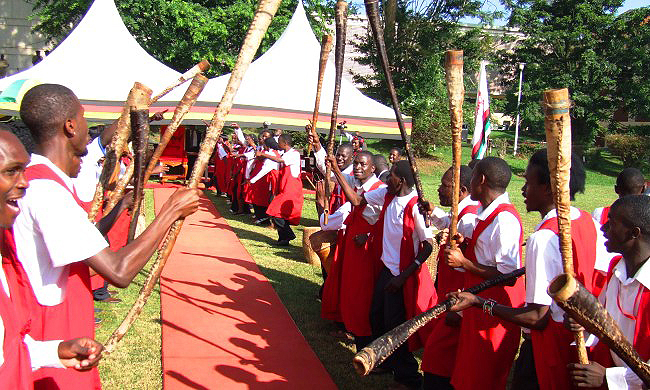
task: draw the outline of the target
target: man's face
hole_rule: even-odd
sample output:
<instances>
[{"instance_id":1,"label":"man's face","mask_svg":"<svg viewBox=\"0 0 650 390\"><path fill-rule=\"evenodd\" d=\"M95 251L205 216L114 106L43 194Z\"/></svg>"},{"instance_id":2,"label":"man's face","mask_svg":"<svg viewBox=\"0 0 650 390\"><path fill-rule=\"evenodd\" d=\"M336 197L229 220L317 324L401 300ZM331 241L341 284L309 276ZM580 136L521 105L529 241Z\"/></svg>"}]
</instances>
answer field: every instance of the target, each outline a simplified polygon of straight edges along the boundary
<instances>
[{"instance_id":1,"label":"man's face","mask_svg":"<svg viewBox=\"0 0 650 390\"><path fill-rule=\"evenodd\" d=\"M601 227L605 238L606 239L605 246L608 252L615 253L623 253L630 245L631 233L631 229L626 226L618 209L611 209L609 213L607 222Z\"/></svg>"},{"instance_id":2,"label":"man's face","mask_svg":"<svg viewBox=\"0 0 650 390\"><path fill-rule=\"evenodd\" d=\"M260 134L259 139L259 143L262 144L263 144L265 140L271 136L269 132L264 132Z\"/></svg>"},{"instance_id":3,"label":"man's face","mask_svg":"<svg viewBox=\"0 0 650 390\"><path fill-rule=\"evenodd\" d=\"M452 205L453 191L453 181L452 176L453 176L451 168L445 172L445 173L441 179L441 183L438 189L439 201L441 206L449 207Z\"/></svg>"},{"instance_id":4,"label":"man's face","mask_svg":"<svg viewBox=\"0 0 650 390\"><path fill-rule=\"evenodd\" d=\"M343 170L349 166L353 161L353 155L352 151L349 147L347 148L338 148L336 154L335 158L339 169Z\"/></svg>"},{"instance_id":5,"label":"man's face","mask_svg":"<svg viewBox=\"0 0 650 390\"><path fill-rule=\"evenodd\" d=\"M81 165L81 158L87 154L87 146L90 140L87 122L84 116L84 110L80 103L79 104L77 114L69 120L74 129L74 135L71 139L71 143L73 150L73 163L76 168L71 172L71 177L75 177L78 175Z\"/></svg>"},{"instance_id":6,"label":"man's face","mask_svg":"<svg viewBox=\"0 0 650 390\"><path fill-rule=\"evenodd\" d=\"M278 136L282 135L283 132L282 129L276 129L274 132L274 136Z\"/></svg>"},{"instance_id":7,"label":"man's face","mask_svg":"<svg viewBox=\"0 0 650 390\"><path fill-rule=\"evenodd\" d=\"M358 138L353 138L353 140L351 142L353 149L354 150L359 150L360 146L360 142Z\"/></svg>"},{"instance_id":8,"label":"man's face","mask_svg":"<svg viewBox=\"0 0 650 390\"><path fill-rule=\"evenodd\" d=\"M476 168L473 170L472 177L470 183L470 193L471 199L475 201L479 201L479 195L482 194L482 189L481 182L483 178L483 174L478 172Z\"/></svg>"},{"instance_id":9,"label":"man's face","mask_svg":"<svg viewBox=\"0 0 650 390\"><path fill-rule=\"evenodd\" d=\"M24 196L28 183L24 175L24 171L29 161L29 157L25 149L21 143L14 135L7 131L0 131L0 226L7 228L11 227L20 211L17 200Z\"/></svg>"},{"instance_id":10,"label":"man's face","mask_svg":"<svg viewBox=\"0 0 650 390\"><path fill-rule=\"evenodd\" d=\"M399 152L396 150L391 150L389 156L389 160L391 164L396 163L394 162L399 161L400 157Z\"/></svg>"},{"instance_id":11,"label":"man's face","mask_svg":"<svg viewBox=\"0 0 650 390\"><path fill-rule=\"evenodd\" d=\"M524 173L525 183L522 188L522 193L527 212L539 211L543 210L547 205L547 197L550 190L550 186L548 183L544 184L539 180L539 170L534 166L529 165Z\"/></svg>"},{"instance_id":12,"label":"man's face","mask_svg":"<svg viewBox=\"0 0 650 390\"><path fill-rule=\"evenodd\" d=\"M387 192L393 195L397 195L400 191L403 184L403 180L396 175L394 171L395 171L395 167L391 168L391 169L389 177L388 177L386 185L387 185Z\"/></svg>"},{"instance_id":13,"label":"man's face","mask_svg":"<svg viewBox=\"0 0 650 390\"><path fill-rule=\"evenodd\" d=\"M364 181L374 174L375 168L371 157L361 154L363 155L357 155L354 160L353 171L354 176L359 180Z\"/></svg>"}]
</instances>

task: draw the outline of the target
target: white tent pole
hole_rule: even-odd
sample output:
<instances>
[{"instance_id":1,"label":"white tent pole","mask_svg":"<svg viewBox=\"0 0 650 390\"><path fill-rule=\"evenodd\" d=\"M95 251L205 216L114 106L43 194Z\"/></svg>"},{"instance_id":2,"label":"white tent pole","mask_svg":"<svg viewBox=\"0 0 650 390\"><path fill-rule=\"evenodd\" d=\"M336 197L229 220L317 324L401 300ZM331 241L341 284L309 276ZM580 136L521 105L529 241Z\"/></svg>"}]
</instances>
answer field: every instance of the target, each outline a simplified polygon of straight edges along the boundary
<instances>
[{"instance_id":1,"label":"white tent pole","mask_svg":"<svg viewBox=\"0 0 650 390\"><path fill-rule=\"evenodd\" d=\"M515 132L514 149L513 154L515 157L517 153L518 141L519 131L520 117L520 113L519 109L520 105L522 91L523 71L525 63L519 63L520 76L519 79L519 86L517 106L517 112L515 128Z\"/></svg>"}]
</instances>

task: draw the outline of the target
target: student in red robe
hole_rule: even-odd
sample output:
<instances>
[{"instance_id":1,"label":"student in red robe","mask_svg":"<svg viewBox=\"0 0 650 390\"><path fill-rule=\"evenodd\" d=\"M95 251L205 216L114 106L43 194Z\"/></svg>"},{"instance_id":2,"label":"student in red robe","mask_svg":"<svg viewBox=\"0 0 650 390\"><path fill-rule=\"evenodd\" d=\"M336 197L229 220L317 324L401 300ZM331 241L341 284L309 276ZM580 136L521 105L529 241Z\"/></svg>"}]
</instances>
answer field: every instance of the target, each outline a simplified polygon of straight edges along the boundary
<instances>
[{"instance_id":1,"label":"student in red robe","mask_svg":"<svg viewBox=\"0 0 650 390\"><path fill-rule=\"evenodd\" d=\"M267 162L275 164L275 163L260 156L256 156L253 152L254 158L251 162L251 166L247 182L247 187L244 200L248 204L252 205L256 224L260 224L264 222L263 220L268 218L266 214L266 209L270 201L270 193L268 190L268 184L264 181L260 181L268 172L265 168L264 163ZM265 144L265 140L271 137L271 133L267 130L263 130L258 136L258 144L255 151L268 151L269 149ZM264 186L266 183L266 189Z\"/></svg>"},{"instance_id":2,"label":"student in red robe","mask_svg":"<svg viewBox=\"0 0 650 390\"><path fill-rule=\"evenodd\" d=\"M350 143L343 143L336 148L335 158L338 169L344 174L352 177L354 154L352 146ZM310 135L309 138L313 148L316 165L324 177L326 173L326 163L327 151L321 146L319 138ZM337 182L331 190L331 195L329 205L329 212L333 213L346 202L345 196ZM318 209L318 214L322 213L322 210Z\"/></svg>"},{"instance_id":3,"label":"student in red robe","mask_svg":"<svg viewBox=\"0 0 650 390\"><path fill-rule=\"evenodd\" d=\"M258 157L259 155L283 165L275 197L271 202L267 210L267 214L273 218L272 221L278 232L277 246L286 246L290 245L290 241L296 237L289 225L299 225L301 216L303 203L302 182L300 174L301 170L301 164L300 153L292 148L292 140L290 134L280 134L278 144L280 148L284 153L279 157L261 152L257 152Z\"/></svg>"},{"instance_id":4,"label":"student in red robe","mask_svg":"<svg viewBox=\"0 0 650 390\"><path fill-rule=\"evenodd\" d=\"M321 313L323 318L343 323L347 331L354 335L356 348L359 351L371 341L372 331L370 323L370 309L375 278L379 269L378 264L371 256L367 256L368 248L368 238L380 214L381 207L365 205L353 207L348 202L329 217L329 224L346 227L341 230L330 270L324 284ZM352 186L359 197L366 192L372 191L385 186L374 174L375 170L372 153L361 152L354 158L353 169L354 177L342 175L336 164L331 165L337 180L345 179L344 185ZM325 200L323 196L318 196L317 200L323 208ZM323 215L320 215L321 226L325 231Z\"/></svg>"},{"instance_id":5,"label":"student in red robe","mask_svg":"<svg viewBox=\"0 0 650 390\"><path fill-rule=\"evenodd\" d=\"M650 358L650 264L648 260L650 256L650 197L643 195L630 195L618 199L611 207L608 221L603 227L607 247L610 252L622 253L622 257L618 257L612 261L607 277L607 284L599 297L600 301L617 323L624 336L633 346L643 360L647 362ZM642 382L624 362L601 341L595 346L593 361L586 365L574 363L570 365L571 377L578 387L597 388L605 384L610 390L639 389L645 388ZM573 330L584 330L574 323Z\"/></svg>"},{"instance_id":6,"label":"student in red robe","mask_svg":"<svg viewBox=\"0 0 650 390\"><path fill-rule=\"evenodd\" d=\"M0 388L7 389L27 390L33 388L32 370L42 367L73 368L84 371L96 366L101 358L102 345L89 338L80 338L62 342L61 340L37 341L30 336L30 325L29 300L34 296L24 271L17 260L12 226L20 210L16 201L23 196L28 185L24 172L29 160L29 156L17 137L7 128L0 126L0 249L2 253L2 269L0 269L0 330L2 334L0 346Z\"/></svg>"},{"instance_id":7,"label":"student in red robe","mask_svg":"<svg viewBox=\"0 0 650 390\"><path fill-rule=\"evenodd\" d=\"M512 388L523 389L549 389L556 390L572 388L567 366L578 357L572 345L573 335L563 327L564 312L554 303L546 291L551 280L563 272L563 262L560 254L557 217L551 185L546 150L540 150L531 157L524 175L526 181L522 189L527 212L538 212L542 218L535 231L528 239L526 249L526 306L516 308L495 303L491 308L492 315L524 327L524 339L515 368ZM571 224L574 270L579 281L593 292L594 268L606 269L611 258L604 245L604 238L599 230L600 225L595 222L587 212L571 207ZM570 194L572 201L577 193L584 191L586 174L580 158L573 154L571 163ZM470 306L483 307L485 299L466 293L460 293L461 301L451 310L461 310Z\"/></svg>"},{"instance_id":8,"label":"student in red robe","mask_svg":"<svg viewBox=\"0 0 650 390\"><path fill-rule=\"evenodd\" d=\"M408 161L402 161L393 165L386 187L371 191L359 196L348 186L342 187L350 203L356 207L366 205L381 206L382 210L369 247L373 249L375 258L381 269L375 283L370 315L373 337L378 337L405 321L425 311L434 305L437 299L434 286L427 268L422 266L432 251L432 231L425 226L425 222L416 205L418 197L414 187L415 180ZM384 368L392 370L395 381L409 388L419 389L421 385L421 376L418 371L418 364L411 352L423 346L429 330L426 326L410 338L408 343L401 346L383 363ZM342 183L342 174L337 172L337 176Z\"/></svg>"},{"instance_id":9,"label":"student in red robe","mask_svg":"<svg viewBox=\"0 0 650 390\"><path fill-rule=\"evenodd\" d=\"M421 368L424 373L423 389L451 389L450 381L453 370L460 331L461 316L457 313L449 312L431 322L431 334L427 339L422 358ZM457 229L462 235L469 236L474 228L479 203L471 199L469 187L472 174L472 169L464 165L460 167L459 209ZM462 289L464 285L464 273L460 270L449 267L443 257L444 251L439 251L437 273L437 297L446 297L448 293ZM451 167L443 174L438 191L440 206L448 207L452 205L453 172ZM433 210L430 220L437 229L448 229L451 221L451 214L437 207Z\"/></svg>"},{"instance_id":10,"label":"student in red robe","mask_svg":"<svg viewBox=\"0 0 650 390\"><path fill-rule=\"evenodd\" d=\"M614 189L619 198L628 195L639 195L644 193L646 188L645 183L645 179L641 171L636 168L624 168L617 176L616 183ZM592 217L602 225L603 225L607 222L610 206L596 208L592 213Z\"/></svg>"},{"instance_id":11,"label":"student in red robe","mask_svg":"<svg viewBox=\"0 0 650 390\"><path fill-rule=\"evenodd\" d=\"M523 241L523 230L519 215L510 201L506 190L511 178L511 169L504 160L494 157L488 157L481 160L475 165L470 183L471 189L471 198L480 202L480 206L477 212L477 222L464 253L459 249L445 248L445 255L448 265L453 268L463 268L465 272L465 287L469 287L500 275L514 271L521 266L521 245ZM471 307L463 311L459 341L451 384L458 390L484 388L505 389L508 374L519 345L521 329L515 324L495 318L477 308ZM522 277L512 286L499 286L487 290L480 295L511 307L519 307L523 305L525 292ZM461 237L459 241L463 242L465 238Z\"/></svg>"},{"instance_id":12,"label":"student in red robe","mask_svg":"<svg viewBox=\"0 0 650 390\"><path fill-rule=\"evenodd\" d=\"M36 141L36 150L25 173L30 185L24 198L19 201L21 212L14 226L14 232L18 257L29 278L37 304L32 307L32 335L41 339L65 339L81 336L94 337L94 312L90 286L89 267L112 284L120 288L127 287L161 243L172 223L179 218L189 215L198 209L199 191L184 189L177 190L163 206L157 217L137 239L115 252L111 251L99 230L88 219L70 179L79 172L80 159L86 152L88 130L82 105L72 91L61 85L43 84L33 88L25 94L21 104L21 117ZM73 386L80 389L96 388L100 386L96 369L88 373L44 369L36 373L35 388L69 388Z\"/></svg>"}]
</instances>

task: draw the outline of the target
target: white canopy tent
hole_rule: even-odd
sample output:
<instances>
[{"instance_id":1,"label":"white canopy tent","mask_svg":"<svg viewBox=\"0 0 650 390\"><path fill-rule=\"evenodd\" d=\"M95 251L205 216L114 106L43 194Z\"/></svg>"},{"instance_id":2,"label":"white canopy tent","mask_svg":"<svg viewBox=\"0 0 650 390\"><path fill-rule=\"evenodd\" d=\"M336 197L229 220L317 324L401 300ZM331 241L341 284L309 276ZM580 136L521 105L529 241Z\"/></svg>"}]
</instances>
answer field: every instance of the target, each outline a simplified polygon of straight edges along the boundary
<instances>
[{"instance_id":1,"label":"white canopy tent","mask_svg":"<svg viewBox=\"0 0 650 390\"><path fill-rule=\"evenodd\" d=\"M134 82L138 81L152 88L155 94L181 75L153 58L139 45L126 28L112 0L95 0L85 16L68 37L37 65L17 74L0 80L0 90L4 90L13 82L26 79L65 85L72 89L83 102L88 119L108 121L118 117L123 102ZM276 127L295 130L302 129L311 117L316 90L320 44L312 32L302 4L299 0L295 13L286 29L276 43L263 55L251 64L235 99L235 105L226 121L236 121L244 126L258 126L266 120ZM366 135L384 138L399 138L399 132L392 109L365 96L349 81L344 78L342 83L339 110L339 121L347 120L349 129ZM226 74L210 80L196 105L186 117L188 122L200 124L202 120L209 120L222 95L230 75ZM321 132L329 128L334 86L334 62L329 60L323 85L318 128ZM168 118L187 87L181 86L158 102L153 110L169 108ZM0 113L16 113L17 104L0 103ZM410 133L410 121L406 120Z\"/></svg>"}]
</instances>

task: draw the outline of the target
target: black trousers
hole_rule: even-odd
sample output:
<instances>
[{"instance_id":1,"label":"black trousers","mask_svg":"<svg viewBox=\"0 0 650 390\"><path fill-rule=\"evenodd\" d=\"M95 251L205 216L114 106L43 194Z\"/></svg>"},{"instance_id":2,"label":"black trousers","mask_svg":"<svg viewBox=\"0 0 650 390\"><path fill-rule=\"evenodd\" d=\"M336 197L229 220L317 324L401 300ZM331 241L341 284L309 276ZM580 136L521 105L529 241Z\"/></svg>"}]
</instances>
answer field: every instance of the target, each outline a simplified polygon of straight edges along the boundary
<instances>
[{"instance_id":1,"label":"black trousers","mask_svg":"<svg viewBox=\"0 0 650 390\"><path fill-rule=\"evenodd\" d=\"M254 214L256 219L262 219L267 217L267 215L266 213L267 207L256 205L253 204Z\"/></svg>"},{"instance_id":2,"label":"black trousers","mask_svg":"<svg viewBox=\"0 0 650 390\"><path fill-rule=\"evenodd\" d=\"M402 289L394 293L385 291L385 288L393 276L385 266L380 273L375 284L370 314L370 321L374 339L382 335L402 323L406 320L406 314ZM391 355L387 358L382 366L393 371L395 381L403 384L411 388L420 388L422 380L422 378L418 371L419 366L413 355L408 349L408 344L404 343Z\"/></svg>"},{"instance_id":3,"label":"black trousers","mask_svg":"<svg viewBox=\"0 0 650 390\"><path fill-rule=\"evenodd\" d=\"M525 340L521 343L519 354L514 366L513 379L511 389L514 390L539 390L538 380L536 374L532 343L531 339L524 336Z\"/></svg>"},{"instance_id":4,"label":"black trousers","mask_svg":"<svg viewBox=\"0 0 650 390\"><path fill-rule=\"evenodd\" d=\"M276 228L278 232L278 241L286 240L290 241L296 238L296 237L290 226L289 221L281 218L273 217L272 221Z\"/></svg>"},{"instance_id":5,"label":"black trousers","mask_svg":"<svg viewBox=\"0 0 650 390\"><path fill-rule=\"evenodd\" d=\"M423 381L422 390L452 390L454 389L450 382L452 378L444 377L429 373L425 372L424 374Z\"/></svg>"}]
</instances>

